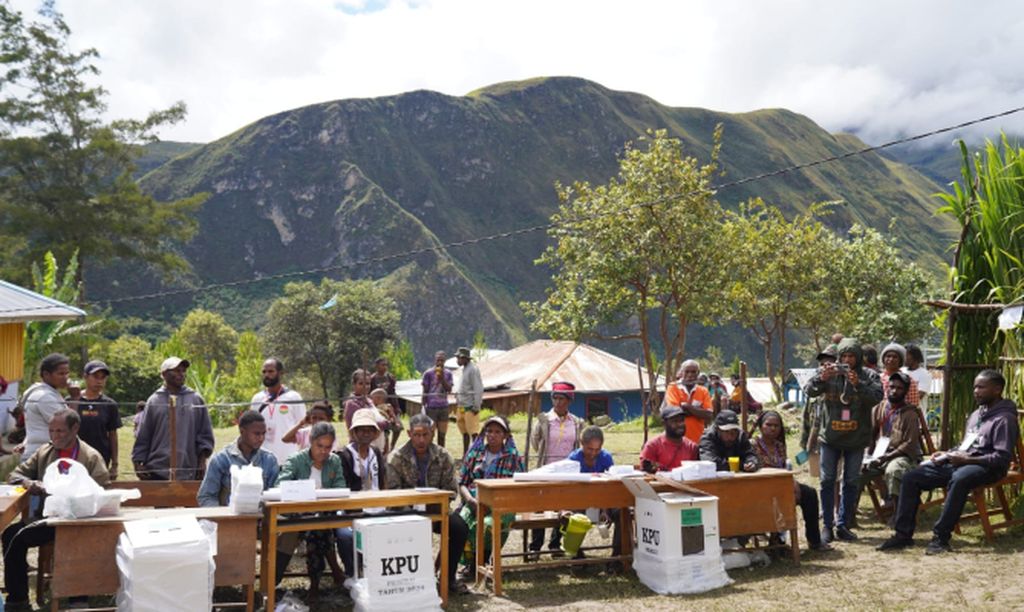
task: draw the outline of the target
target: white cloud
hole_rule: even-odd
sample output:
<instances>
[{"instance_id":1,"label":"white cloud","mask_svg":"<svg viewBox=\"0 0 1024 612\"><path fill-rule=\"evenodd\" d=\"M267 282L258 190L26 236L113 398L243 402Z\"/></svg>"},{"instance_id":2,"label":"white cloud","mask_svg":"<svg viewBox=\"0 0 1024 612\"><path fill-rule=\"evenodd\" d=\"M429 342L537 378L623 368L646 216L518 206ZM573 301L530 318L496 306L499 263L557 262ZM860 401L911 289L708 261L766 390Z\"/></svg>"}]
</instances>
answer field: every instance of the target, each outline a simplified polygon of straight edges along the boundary
<instances>
[{"instance_id":1,"label":"white cloud","mask_svg":"<svg viewBox=\"0 0 1024 612\"><path fill-rule=\"evenodd\" d=\"M826 3L801 0L770 2L633 2L506 0L427 0L384 2L380 0L146 0L68 0L57 2L72 30L75 45L97 47L112 116L139 116L182 99L190 106L189 120L162 133L166 139L209 141L264 116L303 105L341 98L391 95L423 87L456 96L495 82L553 75L583 76L609 87L646 93L664 104L741 111L782 106L808 115L829 130L853 129L872 142L929 129L1024 104L1024 76L1018 68L1024 53L1024 15L1011 0L977 3L945 1ZM1024 119L1016 118L980 127L988 135L1000 128L1024 132ZM14 5L30 12L37 2L21 0Z\"/></svg>"}]
</instances>

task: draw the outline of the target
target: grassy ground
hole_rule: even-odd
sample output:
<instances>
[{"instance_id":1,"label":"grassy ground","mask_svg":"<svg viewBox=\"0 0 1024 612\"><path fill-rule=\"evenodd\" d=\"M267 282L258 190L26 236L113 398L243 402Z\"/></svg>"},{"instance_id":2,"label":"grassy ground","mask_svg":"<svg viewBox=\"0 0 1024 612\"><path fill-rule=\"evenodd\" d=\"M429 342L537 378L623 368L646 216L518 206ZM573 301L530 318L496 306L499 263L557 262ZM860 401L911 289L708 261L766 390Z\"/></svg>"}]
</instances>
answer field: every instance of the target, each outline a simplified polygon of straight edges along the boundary
<instances>
[{"instance_id":1,"label":"grassy ground","mask_svg":"<svg viewBox=\"0 0 1024 612\"><path fill-rule=\"evenodd\" d=\"M562 569L504 574L505 596L498 598L480 593L453 599L449 610L563 609L590 610L599 606L607 610L675 610L681 606L711 610L768 610L782 607L807 610L868 609L902 610L966 608L1000 610L1024 608L1024 554L1024 533L1001 534L993 546L986 545L977 526L971 526L953 540L954 554L924 557L923 546L929 536L929 527L938 513L936 508L922 516L918 547L895 553L879 553L873 548L890 533L873 518L866 495L860 508L860 542L839 543L835 552L805 554L798 568L788 561L773 561L771 566L731 570L732 585L703 595L662 597L650 591L633 575L609 576L601 572L576 578ZM612 426L606 432L606 447L620 463L635 463L642 441L642 426L635 422ZM352 602L332 588L330 577L321 581L325 591L314 612L350 608ZM120 449L121 478L129 479L131 435L130 426L122 430ZM521 451L524 447L526 418L514 418L511 425ZM231 441L236 433L230 429L216 430L218 448ZM308 583L301 578L288 579L285 586L303 595ZM456 439L453 425L447 442L456 457L461 456L461 441ZM517 533L505 545L505 553L521 550L521 539ZM803 468L797 475L802 482L817 484ZM588 537L587 545L602 544L595 530ZM795 433L789 433L791 454L795 452ZM790 426L796 428L796 418L786 416ZM293 569L302 569L300 559L294 560Z\"/></svg>"}]
</instances>

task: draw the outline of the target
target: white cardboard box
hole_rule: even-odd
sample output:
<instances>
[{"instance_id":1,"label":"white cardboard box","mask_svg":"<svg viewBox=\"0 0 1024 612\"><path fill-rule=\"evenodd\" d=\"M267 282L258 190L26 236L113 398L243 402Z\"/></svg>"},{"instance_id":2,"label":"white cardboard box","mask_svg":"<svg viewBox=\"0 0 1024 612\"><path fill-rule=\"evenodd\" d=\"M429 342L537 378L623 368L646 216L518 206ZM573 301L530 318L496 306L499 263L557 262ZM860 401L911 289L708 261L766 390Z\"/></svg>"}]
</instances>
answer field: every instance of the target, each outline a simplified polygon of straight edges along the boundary
<instances>
[{"instance_id":1,"label":"white cardboard box","mask_svg":"<svg viewBox=\"0 0 1024 612\"><path fill-rule=\"evenodd\" d=\"M210 609L212 600L214 564L210 539L200 526L194 515L184 514L157 519L146 519L125 522L125 533L120 536L117 549L117 564L122 585L117 598L119 610L164 612L169 611L189 612Z\"/></svg>"},{"instance_id":2,"label":"white cardboard box","mask_svg":"<svg viewBox=\"0 0 1024 612\"><path fill-rule=\"evenodd\" d=\"M359 588L355 601L359 610L404 610L439 609L440 601L435 583L430 519L418 515L359 519L353 523L357 567L362 566L357 573Z\"/></svg>"}]
</instances>

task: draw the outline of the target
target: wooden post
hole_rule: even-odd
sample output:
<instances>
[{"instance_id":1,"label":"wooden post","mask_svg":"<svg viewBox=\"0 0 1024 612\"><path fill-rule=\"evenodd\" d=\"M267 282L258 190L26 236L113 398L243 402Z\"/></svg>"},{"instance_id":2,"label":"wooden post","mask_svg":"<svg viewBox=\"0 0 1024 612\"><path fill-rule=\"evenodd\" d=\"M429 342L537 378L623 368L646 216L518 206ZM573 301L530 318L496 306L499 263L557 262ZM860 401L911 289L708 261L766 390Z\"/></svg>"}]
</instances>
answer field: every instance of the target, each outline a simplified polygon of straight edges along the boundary
<instances>
[{"instance_id":1,"label":"wooden post","mask_svg":"<svg viewBox=\"0 0 1024 612\"><path fill-rule=\"evenodd\" d=\"M532 424L534 408L534 404L536 400L537 390L537 382L536 379L532 381L530 394L527 405L527 426L525 442L524 464L529 471L530 446L530 442L532 430Z\"/></svg>"},{"instance_id":2,"label":"wooden post","mask_svg":"<svg viewBox=\"0 0 1024 612\"><path fill-rule=\"evenodd\" d=\"M950 448L949 431L949 423L950 401L952 389L952 379L954 368L952 352L952 345L957 314L957 308L950 308L947 312L945 343L945 362L943 366L943 389L940 407L940 438L939 449L944 450Z\"/></svg>"},{"instance_id":3,"label":"wooden post","mask_svg":"<svg viewBox=\"0 0 1024 612\"><path fill-rule=\"evenodd\" d=\"M741 432L748 432L747 425L748 404L747 399L747 365L745 361L740 361L740 385L741 391L740 395L741 417Z\"/></svg>"},{"instance_id":4,"label":"wooden post","mask_svg":"<svg viewBox=\"0 0 1024 612\"><path fill-rule=\"evenodd\" d=\"M643 424L643 441L645 445L648 438L648 404L650 400L650 395L645 396L645 384L643 378L642 370L639 357L636 361L638 376L640 385L639 390L641 403Z\"/></svg>"},{"instance_id":5,"label":"wooden post","mask_svg":"<svg viewBox=\"0 0 1024 612\"><path fill-rule=\"evenodd\" d=\"M177 439L176 418L176 401L177 397L168 390L168 403L169 417L170 439L169 470L169 480L176 480L177 474L177 447L176 443Z\"/></svg>"}]
</instances>

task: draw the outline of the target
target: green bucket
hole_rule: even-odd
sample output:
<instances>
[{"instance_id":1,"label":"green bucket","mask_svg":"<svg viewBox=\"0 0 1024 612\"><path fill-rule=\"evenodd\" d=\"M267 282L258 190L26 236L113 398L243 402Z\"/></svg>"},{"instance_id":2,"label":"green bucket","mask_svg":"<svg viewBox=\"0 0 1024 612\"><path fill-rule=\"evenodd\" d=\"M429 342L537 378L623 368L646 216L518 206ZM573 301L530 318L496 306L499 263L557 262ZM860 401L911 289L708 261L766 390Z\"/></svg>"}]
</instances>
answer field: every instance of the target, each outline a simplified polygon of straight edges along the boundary
<instances>
[{"instance_id":1,"label":"green bucket","mask_svg":"<svg viewBox=\"0 0 1024 612\"><path fill-rule=\"evenodd\" d=\"M592 526L591 520L586 516L582 514L574 514L569 517L568 522L563 525L560 530L563 536L561 546L563 551L570 556L575 556L578 552L586 535Z\"/></svg>"}]
</instances>

